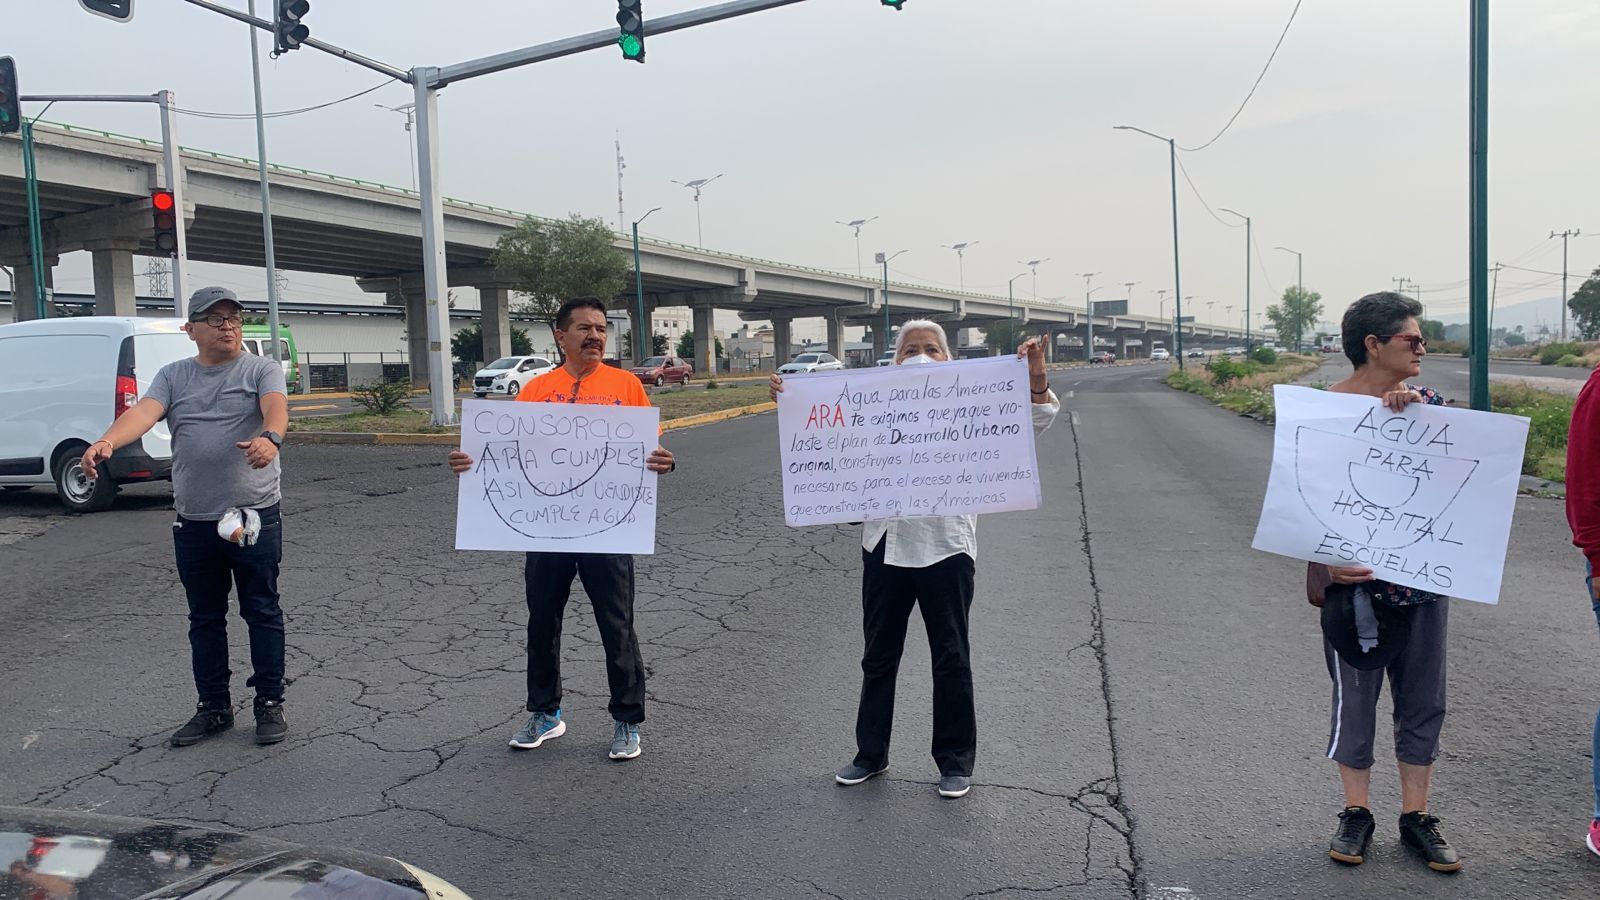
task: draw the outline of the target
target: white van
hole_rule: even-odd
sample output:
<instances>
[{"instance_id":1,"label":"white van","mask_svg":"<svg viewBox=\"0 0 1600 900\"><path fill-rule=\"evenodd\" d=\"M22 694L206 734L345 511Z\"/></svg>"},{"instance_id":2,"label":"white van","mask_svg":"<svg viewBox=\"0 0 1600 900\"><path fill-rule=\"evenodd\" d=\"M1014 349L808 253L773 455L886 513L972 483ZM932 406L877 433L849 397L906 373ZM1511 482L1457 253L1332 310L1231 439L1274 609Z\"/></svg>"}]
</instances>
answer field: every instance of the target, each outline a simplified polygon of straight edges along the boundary
<instances>
[{"instance_id":1,"label":"white van","mask_svg":"<svg viewBox=\"0 0 1600 900\"><path fill-rule=\"evenodd\" d=\"M83 477L81 454L147 391L156 372L165 364L195 355L195 345L182 330L182 320L92 316L38 320L0 326L0 490L23 490L35 485L54 484L63 505L76 513L105 509L113 502L118 484L171 479L171 438L166 422L159 423L139 441L117 450L94 481Z\"/></svg>"}]
</instances>

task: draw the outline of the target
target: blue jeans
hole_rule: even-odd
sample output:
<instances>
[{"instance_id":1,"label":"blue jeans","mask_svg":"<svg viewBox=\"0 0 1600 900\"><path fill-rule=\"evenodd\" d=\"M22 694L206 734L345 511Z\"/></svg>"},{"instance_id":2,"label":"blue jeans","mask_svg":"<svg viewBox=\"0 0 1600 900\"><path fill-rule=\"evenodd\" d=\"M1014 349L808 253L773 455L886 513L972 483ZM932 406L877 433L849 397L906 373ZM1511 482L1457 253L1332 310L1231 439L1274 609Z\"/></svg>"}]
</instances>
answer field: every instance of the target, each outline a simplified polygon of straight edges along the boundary
<instances>
[{"instance_id":1,"label":"blue jeans","mask_svg":"<svg viewBox=\"0 0 1600 900\"><path fill-rule=\"evenodd\" d=\"M1600 712L1597 712L1596 720L1592 740L1592 773L1595 790L1595 808L1593 818L1600 819ZM1594 601L1594 574L1591 566L1586 566L1587 573L1585 583L1598 624L1600 624L1600 602Z\"/></svg>"},{"instance_id":2,"label":"blue jeans","mask_svg":"<svg viewBox=\"0 0 1600 900\"><path fill-rule=\"evenodd\" d=\"M211 708L231 707L229 656L226 625L230 587L236 587L240 612L248 628L253 674L246 685L255 688L257 702L283 699L285 646L284 625L277 585L282 547L282 525L278 505L258 510L262 525L256 544L240 546L218 535L216 522L179 517L173 526L176 564L188 601L193 674L200 703Z\"/></svg>"}]
</instances>

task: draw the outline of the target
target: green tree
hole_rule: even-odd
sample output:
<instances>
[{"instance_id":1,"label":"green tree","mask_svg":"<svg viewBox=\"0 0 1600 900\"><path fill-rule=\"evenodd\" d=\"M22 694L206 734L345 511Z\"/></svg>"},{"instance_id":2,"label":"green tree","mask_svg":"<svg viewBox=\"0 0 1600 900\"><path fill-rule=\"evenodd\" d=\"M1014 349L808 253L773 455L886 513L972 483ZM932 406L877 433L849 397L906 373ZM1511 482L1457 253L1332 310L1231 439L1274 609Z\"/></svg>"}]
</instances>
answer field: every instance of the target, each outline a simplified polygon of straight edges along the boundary
<instances>
[{"instance_id":1,"label":"green tree","mask_svg":"<svg viewBox=\"0 0 1600 900\"><path fill-rule=\"evenodd\" d=\"M1583 340L1600 340L1600 268L1597 268L1572 296L1568 304L1573 316L1578 333Z\"/></svg>"},{"instance_id":2,"label":"green tree","mask_svg":"<svg viewBox=\"0 0 1600 900\"><path fill-rule=\"evenodd\" d=\"M686 331L680 337L675 349L676 355L686 360L695 361L695 339L693 331ZM715 342L715 354L718 359L722 358L724 354L723 343L719 337ZM662 344L666 344L666 339L662 336ZM664 348L659 353L666 353Z\"/></svg>"},{"instance_id":3,"label":"green tree","mask_svg":"<svg viewBox=\"0 0 1600 900\"><path fill-rule=\"evenodd\" d=\"M651 336L651 346L647 355L667 355L669 347L669 340L665 335L654 332ZM629 331L622 334L622 344L630 354L634 345L633 334Z\"/></svg>"},{"instance_id":4,"label":"green tree","mask_svg":"<svg viewBox=\"0 0 1600 900\"><path fill-rule=\"evenodd\" d=\"M1507 347L1523 346L1526 342L1526 338L1521 334L1517 333L1509 333L1504 338L1504 342Z\"/></svg>"},{"instance_id":5,"label":"green tree","mask_svg":"<svg viewBox=\"0 0 1600 900\"><path fill-rule=\"evenodd\" d=\"M1429 341L1440 341L1444 340L1445 325L1438 320L1420 319L1419 326L1422 336Z\"/></svg>"},{"instance_id":6,"label":"green tree","mask_svg":"<svg viewBox=\"0 0 1600 900\"><path fill-rule=\"evenodd\" d=\"M1019 345L1029 337L1027 326L1019 321L1013 326L1012 320L1001 320L993 323L985 329L984 345L993 350L997 350L1001 353L1014 353Z\"/></svg>"},{"instance_id":7,"label":"green tree","mask_svg":"<svg viewBox=\"0 0 1600 900\"><path fill-rule=\"evenodd\" d=\"M481 323L476 322L471 325L455 333L451 339L452 354L455 360L463 366L492 361L486 354L483 344L483 335ZM530 339L525 329L511 328L511 351L513 355L531 355L533 351Z\"/></svg>"},{"instance_id":8,"label":"green tree","mask_svg":"<svg viewBox=\"0 0 1600 900\"><path fill-rule=\"evenodd\" d=\"M1322 313L1321 294L1313 291L1304 291L1299 286L1286 288L1280 302L1266 309L1265 314L1273 325L1280 342L1293 342L1297 348L1305 331L1314 328Z\"/></svg>"},{"instance_id":9,"label":"green tree","mask_svg":"<svg viewBox=\"0 0 1600 900\"><path fill-rule=\"evenodd\" d=\"M556 313L562 303L574 297L594 296L607 301L619 294L627 282L631 268L623 254L614 247L615 236L603 220L572 214L566 219L545 221L529 217L501 236L491 257L493 265L525 298L518 309L547 323L554 335Z\"/></svg>"}]
</instances>

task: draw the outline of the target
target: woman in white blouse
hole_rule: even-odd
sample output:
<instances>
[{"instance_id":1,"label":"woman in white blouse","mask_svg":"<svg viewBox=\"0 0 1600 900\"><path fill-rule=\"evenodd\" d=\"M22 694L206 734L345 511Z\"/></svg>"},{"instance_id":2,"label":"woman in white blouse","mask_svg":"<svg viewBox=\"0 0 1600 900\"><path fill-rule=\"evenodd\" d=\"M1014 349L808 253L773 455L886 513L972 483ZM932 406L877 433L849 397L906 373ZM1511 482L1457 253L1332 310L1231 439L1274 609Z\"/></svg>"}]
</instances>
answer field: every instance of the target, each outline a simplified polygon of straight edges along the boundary
<instances>
[{"instance_id":1,"label":"woman in white blouse","mask_svg":"<svg viewBox=\"0 0 1600 900\"><path fill-rule=\"evenodd\" d=\"M896 678L911 609L920 606L930 644L933 675L933 757L941 772L939 794L954 799L968 793L976 749L976 725L968 623L975 578L975 516L948 516L882 520L864 523L862 596L865 645L862 662L863 682L856 726L858 751L853 761L834 776L841 785L857 785L887 770ZM929 320L912 320L901 326L895 350L896 365L948 361L951 355L943 327ZM1017 352L1027 358L1035 434L1049 427L1060 409L1059 400L1049 388L1042 344L1030 338ZM773 400L784 389L781 376L773 375L770 384Z\"/></svg>"}]
</instances>

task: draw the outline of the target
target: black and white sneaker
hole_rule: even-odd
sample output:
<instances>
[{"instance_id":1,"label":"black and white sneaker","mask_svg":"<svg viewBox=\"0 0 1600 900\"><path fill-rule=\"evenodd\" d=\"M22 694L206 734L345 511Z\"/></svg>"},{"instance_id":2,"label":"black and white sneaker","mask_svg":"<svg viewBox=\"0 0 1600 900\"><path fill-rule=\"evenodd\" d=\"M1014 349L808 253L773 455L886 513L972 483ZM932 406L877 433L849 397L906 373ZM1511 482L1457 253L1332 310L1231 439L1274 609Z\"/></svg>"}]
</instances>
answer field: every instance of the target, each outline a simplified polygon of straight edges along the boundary
<instances>
[{"instance_id":1,"label":"black and white sneaker","mask_svg":"<svg viewBox=\"0 0 1600 900\"><path fill-rule=\"evenodd\" d=\"M875 769L864 767L853 763L840 770L835 776L835 781L841 785L851 786L863 783L871 778L881 774L887 770L889 764L885 763Z\"/></svg>"},{"instance_id":2,"label":"black and white sneaker","mask_svg":"<svg viewBox=\"0 0 1600 900\"><path fill-rule=\"evenodd\" d=\"M272 700L262 701L258 700L253 708L256 721L255 742L260 745L272 744L282 741L286 736L288 729L282 708L283 700Z\"/></svg>"},{"instance_id":3,"label":"black and white sneaker","mask_svg":"<svg viewBox=\"0 0 1600 900\"><path fill-rule=\"evenodd\" d=\"M938 792L942 798L953 799L965 796L971 788L970 777L957 775L943 775L939 783Z\"/></svg>"},{"instance_id":4,"label":"black and white sneaker","mask_svg":"<svg viewBox=\"0 0 1600 900\"><path fill-rule=\"evenodd\" d=\"M231 708L216 708L200 704L192 718L169 738L169 743L173 748L188 746L201 742L232 727L234 723L234 715Z\"/></svg>"}]
</instances>

